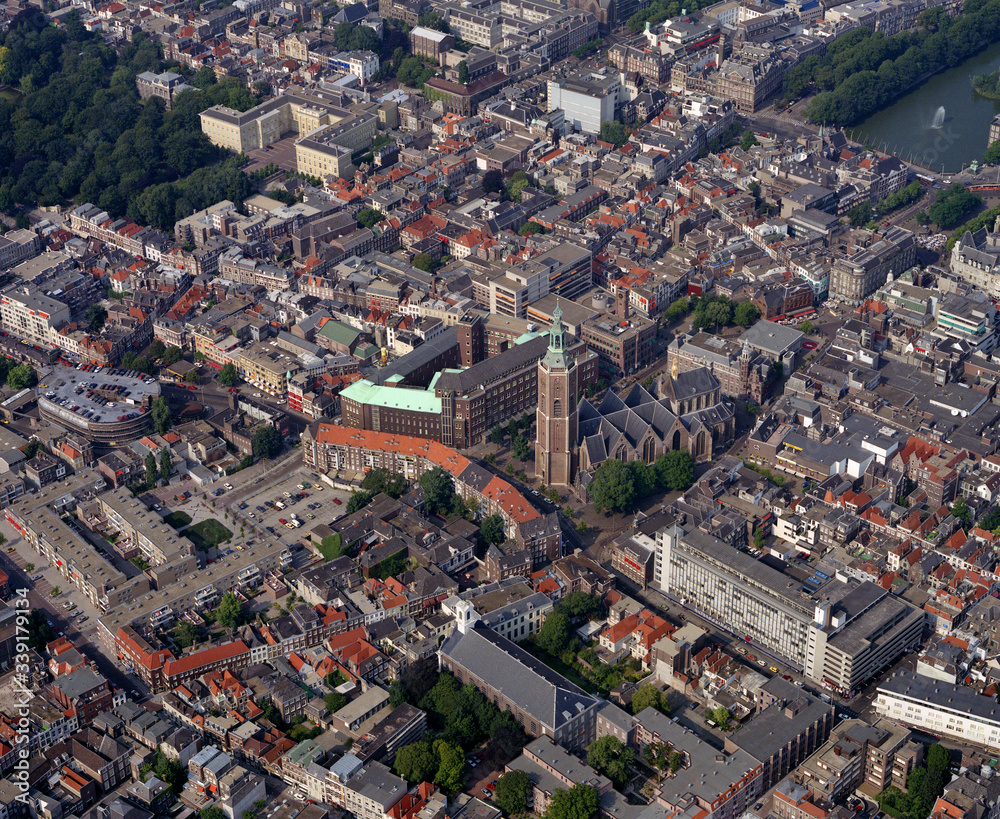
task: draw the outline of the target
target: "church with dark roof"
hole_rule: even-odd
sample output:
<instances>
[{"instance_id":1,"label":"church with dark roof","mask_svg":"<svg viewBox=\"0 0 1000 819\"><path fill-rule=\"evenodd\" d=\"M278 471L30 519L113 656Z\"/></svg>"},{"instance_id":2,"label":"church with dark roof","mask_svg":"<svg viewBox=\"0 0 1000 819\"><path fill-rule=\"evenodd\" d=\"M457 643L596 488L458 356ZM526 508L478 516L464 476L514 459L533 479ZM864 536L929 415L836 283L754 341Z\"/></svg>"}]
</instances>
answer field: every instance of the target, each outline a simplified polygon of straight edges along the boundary
<instances>
[{"instance_id":1,"label":"church with dark roof","mask_svg":"<svg viewBox=\"0 0 1000 819\"><path fill-rule=\"evenodd\" d=\"M703 367L678 374L675 378L661 376L654 385L652 393L636 383L625 395L609 391L598 406L585 399L579 402L579 470L591 473L608 457L627 462L641 460L651 464L662 454L675 450L687 450L696 462L708 461L731 445L735 438L735 404L722 396L720 380L708 369Z\"/></svg>"}]
</instances>

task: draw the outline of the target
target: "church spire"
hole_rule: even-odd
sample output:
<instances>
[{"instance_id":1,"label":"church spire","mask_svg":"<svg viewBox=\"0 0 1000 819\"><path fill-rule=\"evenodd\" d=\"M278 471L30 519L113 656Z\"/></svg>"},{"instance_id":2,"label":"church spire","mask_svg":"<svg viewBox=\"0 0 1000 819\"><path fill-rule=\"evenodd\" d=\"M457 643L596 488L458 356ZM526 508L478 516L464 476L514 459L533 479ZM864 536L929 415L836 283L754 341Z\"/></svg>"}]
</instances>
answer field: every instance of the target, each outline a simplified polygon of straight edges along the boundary
<instances>
[{"instance_id":1,"label":"church spire","mask_svg":"<svg viewBox=\"0 0 1000 819\"><path fill-rule=\"evenodd\" d=\"M552 323L549 333L549 346L543 361L549 369L568 369L569 365L565 350L565 331L562 321L562 308L557 304L552 315Z\"/></svg>"}]
</instances>

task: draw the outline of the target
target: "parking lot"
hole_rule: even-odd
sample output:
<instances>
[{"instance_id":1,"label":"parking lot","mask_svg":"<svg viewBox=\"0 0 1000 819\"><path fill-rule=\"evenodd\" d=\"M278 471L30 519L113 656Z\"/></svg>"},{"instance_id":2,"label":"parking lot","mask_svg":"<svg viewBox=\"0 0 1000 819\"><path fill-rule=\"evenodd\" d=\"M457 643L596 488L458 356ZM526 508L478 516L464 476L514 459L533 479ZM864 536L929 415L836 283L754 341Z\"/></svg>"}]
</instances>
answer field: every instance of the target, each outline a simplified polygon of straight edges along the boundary
<instances>
[{"instance_id":1,"label":"parking lot","mask_svg":"<svg viewBox=\"0 0 1000 819\"><path fill-rule=\"evenodd\" d=\"M305 468L294 471L275 482L241 485L237 482L238 474L226 482L231 488L223 484L224 494L214 498L216 508L224 507L233 519L288 544L305 540L312 529L319 523L330 523L346 514L346 505L351 493L340 489L334 489L320 480L317 475ZM299 526L287 526L294 520L301 521ZM277 504L284 505L284 509L277 508Z\"/></svg>"},{"instance_id":2,"label":"parking lot","mask_svg":"<svg viewBox=\"0 0 1000 819\"><path fill-rule=\"evenodd\" d=\"M6 558L15 564L29 578L36 593L48 600L56 614L55 618L50 617L54 627L70 636L77 632L89 638L94 636L100 612L81 591L60 575L56 567L46 565L44 558L34 552L23 538L9 525L4 525L3 529L9 540L4 548ZM57 589L59 594L52 594Z\"/></svg>"}]
</instances>

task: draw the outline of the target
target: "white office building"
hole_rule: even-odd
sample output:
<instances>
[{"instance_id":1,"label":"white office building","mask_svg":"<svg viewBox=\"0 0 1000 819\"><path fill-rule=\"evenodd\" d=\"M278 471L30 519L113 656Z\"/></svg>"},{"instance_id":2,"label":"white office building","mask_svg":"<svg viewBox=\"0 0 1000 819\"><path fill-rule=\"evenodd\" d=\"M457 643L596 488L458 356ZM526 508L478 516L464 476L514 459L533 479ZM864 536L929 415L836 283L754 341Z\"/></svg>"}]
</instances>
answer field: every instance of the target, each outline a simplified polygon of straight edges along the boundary
<instances>
[{"instance_id":1,"label":"white office building","mask_svg":"<svg viewBox=\"0 0 1000 819\"><path fill-rule=\"evenodd\" d=\"M572 126L574 130L595 134L600 132L602 123L614 120L617 109L622 99L622 89L620 76L617 72L605 74L596 72L581 74L564 79L548 80L548 111L562 110L565 115L565 121Z\"/></svg>"},{"instance_id":2,"label":"white office building","mask_svg":"<svg viewBox=\"0 0 1000 819\"><path fill-rule=\"evenodd\" d=\"M901 670L879 685L874 705L878 715L923 731L939 738L946 738L981 747L992 753L1000 752L1000 707L995 699L981 695L969 688Z\"/></svg>"},{"instance_id":3,"label":"white office building","mask_svg":"<svg viewBox=\"0 0 1000 819\"><path fill-rule=\"evenodd\" d=\"M841 581L817 566L811 574L772 558L757 559L698 529L687 532L675 524L657 532L654 560L654 585L739 637L745 637L803 671L806 676L830 688L845 691L854 690L886 668L905 651L918 647L924 630L925 613L871 582Z\"/></svg>"}]
</instances>

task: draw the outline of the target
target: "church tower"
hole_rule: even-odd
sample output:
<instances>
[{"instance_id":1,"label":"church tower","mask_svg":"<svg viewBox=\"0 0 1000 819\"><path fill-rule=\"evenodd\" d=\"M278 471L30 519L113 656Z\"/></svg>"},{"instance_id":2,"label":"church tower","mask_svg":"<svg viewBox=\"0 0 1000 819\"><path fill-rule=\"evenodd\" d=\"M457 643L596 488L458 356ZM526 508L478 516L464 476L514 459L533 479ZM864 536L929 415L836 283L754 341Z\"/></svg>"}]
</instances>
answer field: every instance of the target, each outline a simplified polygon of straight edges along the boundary
<instances>
[{"instance_id":1,"label":"church tower","mask_svg":"<svg viewBox=\"0 0 1000 819\"><path fill-rule=\"evenodd\" d=\"M554 310L548 350L538 365L538 397L535 472L547 486L569 486L575 477L578 434L578 413L579 373L575 359L570 359L565 350L565 331L561 320L562 312L558 304Z\"/></svg>"}]
</instances>

